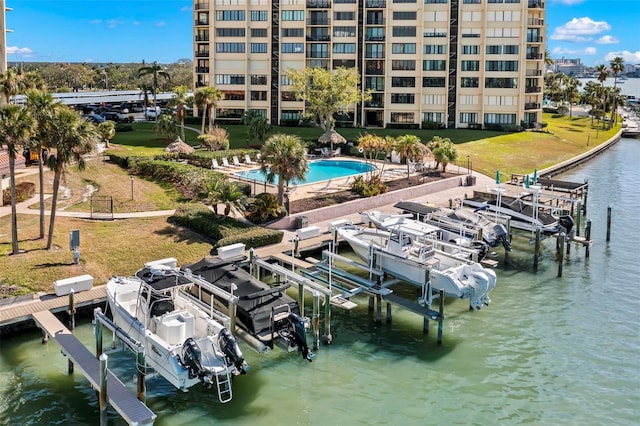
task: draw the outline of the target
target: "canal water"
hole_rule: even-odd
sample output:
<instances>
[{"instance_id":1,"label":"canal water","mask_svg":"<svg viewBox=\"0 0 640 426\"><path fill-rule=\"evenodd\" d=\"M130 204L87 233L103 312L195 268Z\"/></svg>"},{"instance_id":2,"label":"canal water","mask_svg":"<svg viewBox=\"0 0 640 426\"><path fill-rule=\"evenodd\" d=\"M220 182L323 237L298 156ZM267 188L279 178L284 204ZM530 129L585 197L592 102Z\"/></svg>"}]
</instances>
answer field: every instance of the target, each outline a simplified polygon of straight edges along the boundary
<instances>
[{"instance_id":1,"label":"canal water","mask_svg":"<svg viewBox=\"0 0 640 426\"><path fill-rule=\"evenodd\" d=\"M147 379L149 407L158 414L157 425L326 425L525 424L636 425L640 420L640 296L638 258L640 194L637 167L640 162L640 140L623 139L599 157L561 177L575 181L589 180L588 216L592 221L593 248L587 260L583 249L574 247L565 262L563 278L556 278L555 241L546 240L538 273L532 271L532 251L528 236L515 239L518 249L509 266L497 268L499 280L490 306L476 312L468 310L465 301L447 301L443 346L436 345L437 325L432 321L429 336L422 333L422 318L395 308L392 323L375 324L365 298L353 298L360 306L349 313L335 309L332 321L334 345L320 348L312 364L297 355L276 351L261 356L244 349L252 369L247 375L235 378L233 402L218 404L212 391L196 387L187 393L176 391L159 377ZM52 342L42 346L37 330L0 341L0 424L20 425L51 424L97 424L98 418L97 397L82 375L67 376L67 361ZM133 357L123 352L110 357L111 366L117 365L116 371L135 391ZM93 350L92 325L85 321L75 332ZM606 244L606 207L612 205L613 217L610 242ZM124 424L111 410L110 424Z\"/></svg>"}]
</instances>

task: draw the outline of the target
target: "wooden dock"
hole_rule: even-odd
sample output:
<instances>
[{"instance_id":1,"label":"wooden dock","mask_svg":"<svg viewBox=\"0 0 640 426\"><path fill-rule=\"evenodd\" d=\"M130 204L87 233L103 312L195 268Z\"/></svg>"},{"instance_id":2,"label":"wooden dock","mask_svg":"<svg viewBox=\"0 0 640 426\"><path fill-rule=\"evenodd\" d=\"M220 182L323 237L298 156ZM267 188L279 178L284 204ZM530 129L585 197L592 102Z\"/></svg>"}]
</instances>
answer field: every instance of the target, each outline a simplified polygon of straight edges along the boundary
<instances>
[{"instance_id":1,"label":"wooden dock","mask_svg":"<svg viewBox=\"0 0 640 426\"><path fill-rule=\"evenodd\" d=\"M63 353L78 368L96 390L100 389L99 371L100 361L48 310L33 313L32 316L39 327L59 345ZM127 388L111 371L107 370L107 400L129 425L149 425L154 423L156 416L152 411L131 392Z\"/></svg>"}]
</instances>

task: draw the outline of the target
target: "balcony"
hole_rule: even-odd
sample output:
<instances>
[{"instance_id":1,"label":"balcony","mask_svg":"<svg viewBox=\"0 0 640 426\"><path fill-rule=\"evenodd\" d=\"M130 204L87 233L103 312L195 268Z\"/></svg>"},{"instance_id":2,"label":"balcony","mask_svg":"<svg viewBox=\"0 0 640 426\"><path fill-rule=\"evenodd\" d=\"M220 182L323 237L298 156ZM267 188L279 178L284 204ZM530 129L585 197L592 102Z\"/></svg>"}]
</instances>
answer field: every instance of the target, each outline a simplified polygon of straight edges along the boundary
<instances>
[{"instance_id":1,"label":"balcony","mask_svg":"<svg viewBox=\"0 0 640 426\"><path fill-rule=\"evenodd\" d=\"M528 86L530 87L525 87L525 93L540 93L541 91L541 87L539 86Z\"/></svg>"},{"instance_id":2,"label":"balcony","mask_svg":"<svg viewBox=\"0 0 640 426\"><path fill-rule=\"evenodd\" d=\"M529 18L527 21L527 25L532 26L544 26L544 19L536 18Z\"/></svg>"},{"instance_id":3,"label":"balcony","mask_svg":"<svg viewBox=\"0 0 640 426\"><path fill-rule=\"evenodd\" d=\"M367 0L366 3L366 7L369 8L378 8L382 9L386 8L386 2L381 0Z\"/></svg>"},{"instance_id":4,"label":"balcony","mask_svg":"<svg viewBox=\"0 0 640 426\"><path fill-rule=\"evenodd\" d=\"M208 86L208 83L200 81L197 81L196 84L196 88L204 87Z\"/></svg>"},{"instance_id":5,"label":"balcony","mask_svg":"<svg viewBox=\"0 0 640 426\"><path fill-rule=\"evenodd\" d=\"M198 42L208 42L209 40L209 35L196 35L195 37L195 41Z\"/></svg>"},{"instance_id":6,"label":"balcony","mask_svg":"<svg viewBox=\"0 0 640 426\"><path fill-rule=\"evenodd\" d=\"M307 0L306 4L307 8L313 8L326 9L331 8L331 2L328 0Z\"/></svg>"},{"instance_id":7,"label":"balcony","mask_svg":"<svg viewBox=\"0 0 640 426\"><path fill-rule=\"evenodd\" d=\"M210 52L208 51L196 51L195 53L195 57L202 58L207 58L210 56Z\"/></svg>"},{"instance_id":8,"label":"balcony","mask_svg":"<svg viewBox=\"0 0 640 426\"><path fill-rule=\"evenodd\" d=\"M383 35L374 36L372 35L366 35L365 37L365 41L369 41L376 42L383 41L385 40L385 36Z\"/></svg>"},{"instance_id":9,"label":"balcony","mask_svg":"<svg viewBox=\"0 0 640 426\"><path fill-rule=\"evenodd\" d=\"M209 73L210 71L210 67L196 67L195 69L196 73Z\"/></svg>"},{"instance_id":10,"label":"balcony","mask_svg":"<svg viewBox=\"0 0 640 426\"><path fill-rule=\"evenodd\" d=\"M543 2L539 0L529 0L528 4L528 8L533 9L542 9L545 7L544 2Z\"/></svg>"},{"instance_id":11,"label":"balcony","mask_svg":"<svg viewBox=\"0 0 640 426\"><path fill-rule=\"evenodd\" d=\"M329 18L310 18L306 20L307 25L316 26L327 26L331 25L331 19Z\"/></svg>"},{"instance_id":12,"label":"balcony","mask_svg":"<svg viewBox=\"0 0 640 426\"><path fill-rule=\"evenodd\" d=\"M529 53L526 55L526 59L529 60L542 60L543 58L543 54L539 53Z\"/></svg>"},{"instance_id":13,"label":"balcony","mask_svg":"<svg viewBox=\"0 0 640 426\"><path fill-rule=\"evenodd\" d=\"M542 70L534 69L527 69L526 72L526 76L529 77L538 77L542 76Z\"/></svg>"},{"instance_id":14,"label":"balcony","mask_svg":"<svg viewBox=\"0 0 640 426\"><path fill-rule=\"evenodd\" d=\"M201 3L196 3L195 6L195 10L208 10L209 8L209 4L208 2L205 2Z\"/></svg>"},{"instance_id":15,"label":"balcony","mask_svg":"<svg viewBox=\"0 0 640 426\"><path fill-rule=\"evenodd\" d=\"M530 37L527 37L527 43L543 43L543 38L542 36L532 37L528 36Z\"/></svg>"},{"instance_id":16,"label":"balcony","mask_svg":"<svg viewBox=\"0 0 640 426\"><path fill-rule=\"evenodd\" d=\"M317 42L326 42L331 40L331 37L328 35L307 35L306 37L306 41Z\"/></svg>"},{"instance_id":17,"label":"balcony","mask_svg":"<svg viewBox=\"0 0 640 426\"><path fill-rule=\"evenodd\" d=\"M540 103L525 103L524 109L527 110L535 110L540 109L541 105Z\"/></svg>"},{"instance_id":18,"label":"balcony","mask_svg":"<svg viewBox=\"0 0 640 426\"><path fill-rule=\"evenodd\" d=\"M368 17L366 20L366 25L385 25L385 19L381 17Z\"/></svg>"},{"instance_id":19,"label":"balcony","mask_svg":"<svg viewBox=\"0 0 640 426\"><path fill-rule=\"evenodd\" d=\"M207 19L199 19L195 20L195 26L209 26L209 20Z\"/></svg>"}]
</instances>

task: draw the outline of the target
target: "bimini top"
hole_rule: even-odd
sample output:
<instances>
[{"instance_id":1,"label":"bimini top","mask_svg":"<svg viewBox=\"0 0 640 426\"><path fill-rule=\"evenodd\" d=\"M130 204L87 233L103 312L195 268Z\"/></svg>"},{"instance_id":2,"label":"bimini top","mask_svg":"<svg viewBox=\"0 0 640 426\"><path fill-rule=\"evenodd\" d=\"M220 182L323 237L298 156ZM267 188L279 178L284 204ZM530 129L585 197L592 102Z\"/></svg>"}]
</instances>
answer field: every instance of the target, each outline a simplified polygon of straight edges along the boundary
<instances>
[{"instance_id":1,"label":"bimini top","mask_svg":"<svg viewBox=\"0 0 640 426\"><path fill-rule=\"evenodd\" d=\"M192 281L183 275L180 271L173 268L158 266L151 267L146 267L136 272L136 276L144 282L147 286L156 291L163 291L171 288L187 286L192 284Z\"/></svg>"}]
</instances>

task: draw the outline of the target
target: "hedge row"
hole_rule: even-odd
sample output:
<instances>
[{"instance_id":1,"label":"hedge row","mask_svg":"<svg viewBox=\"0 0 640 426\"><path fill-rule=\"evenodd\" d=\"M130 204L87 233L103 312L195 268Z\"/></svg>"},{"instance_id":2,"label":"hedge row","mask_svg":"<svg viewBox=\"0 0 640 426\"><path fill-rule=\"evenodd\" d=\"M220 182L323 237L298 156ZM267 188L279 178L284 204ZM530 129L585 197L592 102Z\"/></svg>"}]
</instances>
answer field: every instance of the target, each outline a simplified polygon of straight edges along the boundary
<instances>
[{"instance_id":1,"label":"hedge row","mask_svg":"<svg viewBox=\"0 0 640 426\"><path fill-rule=\"evenodd\" d=\"M268 229L253 225L241 222L231 218L216 215L205 205L199 203L181 204L176 210L175 213L170 219L173 223L187 227L201 234L215 242L214 248L228 245L236 243L244 243L247 248L255 248L278 243L282 241L284 233L281 231Z\"/></svg>"}]
</instances>

